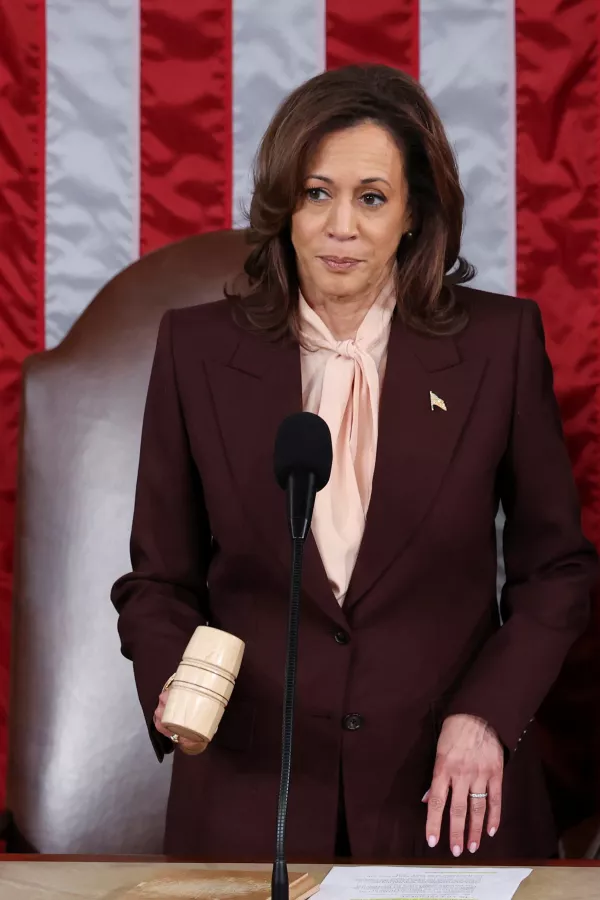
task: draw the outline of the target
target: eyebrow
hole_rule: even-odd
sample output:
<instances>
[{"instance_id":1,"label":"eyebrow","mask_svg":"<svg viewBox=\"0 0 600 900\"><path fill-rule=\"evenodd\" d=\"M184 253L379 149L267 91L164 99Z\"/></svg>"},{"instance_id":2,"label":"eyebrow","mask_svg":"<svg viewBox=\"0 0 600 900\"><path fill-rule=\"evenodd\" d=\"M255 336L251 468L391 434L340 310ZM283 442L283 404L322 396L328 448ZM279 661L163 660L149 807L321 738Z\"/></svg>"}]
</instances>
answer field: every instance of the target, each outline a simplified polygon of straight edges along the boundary
<instances>
[{"instance_id":1,"label":"eyebrow","mask_svg":"<svg viewBox=\"0 0 600 900\"><path fill-rule=\"evenodd\" d=\"M372 184L378 182L382 182L386 184L391 188L391 185L389 181L381 176L372 177L361 179L360 184L365 185ZM333 179L323 175L317 174L311 174L307 176L307 180L312 178L313 179L320 180L328 184L334 184Z\"/></svg>"}]
</instances>

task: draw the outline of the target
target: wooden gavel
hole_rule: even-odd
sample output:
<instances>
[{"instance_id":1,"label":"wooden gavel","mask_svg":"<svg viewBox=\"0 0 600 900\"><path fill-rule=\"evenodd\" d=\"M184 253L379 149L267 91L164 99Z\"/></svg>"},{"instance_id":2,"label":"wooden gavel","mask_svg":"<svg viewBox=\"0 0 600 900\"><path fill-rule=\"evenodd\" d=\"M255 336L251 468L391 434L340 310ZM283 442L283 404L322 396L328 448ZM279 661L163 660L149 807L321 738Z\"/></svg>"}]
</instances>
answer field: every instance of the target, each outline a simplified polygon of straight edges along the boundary
<instances>
[{"instance_id":1,"label":"wooden gavel","mask_svg":"<svg viewBox=\"0 0 600 900\"><path fill-rule=\"evenodd\" d=\"M241 665L245 644L232 634L207 626L198 626L187 646L171 685L162 720L163 725L175 734L196 741L203 740L210 742L215 734L232 693Z\"/></svg>"}]
</instances>

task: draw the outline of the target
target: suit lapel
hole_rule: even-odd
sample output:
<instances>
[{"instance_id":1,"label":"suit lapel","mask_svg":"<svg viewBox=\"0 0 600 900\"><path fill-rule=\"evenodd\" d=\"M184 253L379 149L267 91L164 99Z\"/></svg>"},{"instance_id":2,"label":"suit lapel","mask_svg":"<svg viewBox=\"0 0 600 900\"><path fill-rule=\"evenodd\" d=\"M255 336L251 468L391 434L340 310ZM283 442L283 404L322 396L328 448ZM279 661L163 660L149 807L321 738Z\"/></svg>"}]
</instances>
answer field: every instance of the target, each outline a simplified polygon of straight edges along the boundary
<instances>
[{"instance_id":1,"label":"suit lapel","mask_svg":"<svg viewBox=\"0 0 600 900\"><path fill-rule=\"evenodd\" d=\"M391 329L385 378L381 397L378 444L371 499L363 539L345 602L347 611L360 599L406 547L430 508L439 490L477 393L485 366L485 357L462 360L453 338L429 338L410 331L395 317ZM446 410L431 408L430 391L445 402Z\"/></svg>"},{"instance_id":2,"label":"suit lapel","mask_svg":"<svg viewBox=\"0 0 600 900\"><path fill-rule=\"evenodd\" d=\"M291 542L287 526L285 494L276 483L273 468L273 451L277 430L283 418L302 409L301 369L299 347L293 342L271 342L249 334L242 334L236 348L225 364L213 362L209 363L209 378L225 450L248 526L258 531L269 558L275 558L287 573L291 572ZM305 542L303 576L303 590L317 602L329 616L343 626L348 623L330 587L312 532Z\"/></svg>"}]
</instances>

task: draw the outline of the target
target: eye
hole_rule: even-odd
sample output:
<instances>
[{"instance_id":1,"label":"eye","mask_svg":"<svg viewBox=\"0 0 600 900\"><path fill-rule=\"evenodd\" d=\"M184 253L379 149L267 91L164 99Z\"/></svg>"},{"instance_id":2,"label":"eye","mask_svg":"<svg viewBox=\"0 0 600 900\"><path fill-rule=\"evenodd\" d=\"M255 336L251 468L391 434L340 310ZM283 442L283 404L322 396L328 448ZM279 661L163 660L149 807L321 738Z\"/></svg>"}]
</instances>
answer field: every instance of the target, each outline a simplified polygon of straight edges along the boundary
<instances>
[{"instance_id":1,"label":"eye","mask_svg":"<svg viewBox=\"0 0 600 900\"><path fill-rule=\"evenodd\" d=\"M382 195L378 193L373 192L369 192L362 195L361 200L367 207L375 208L380 206L386 203L386 198Z\"/></svg>"},{"instance_id":2,"label":"eye","mask_svg":"<svg viewBox=\"0 0 600 900\"><path fill-rule=\"evenodd\" d=\"M314 202L319 202L328 197L328 195L324 188L320 187L311 187L306 190L306 195L308 199Z\"/></svg>"}]
</instances>

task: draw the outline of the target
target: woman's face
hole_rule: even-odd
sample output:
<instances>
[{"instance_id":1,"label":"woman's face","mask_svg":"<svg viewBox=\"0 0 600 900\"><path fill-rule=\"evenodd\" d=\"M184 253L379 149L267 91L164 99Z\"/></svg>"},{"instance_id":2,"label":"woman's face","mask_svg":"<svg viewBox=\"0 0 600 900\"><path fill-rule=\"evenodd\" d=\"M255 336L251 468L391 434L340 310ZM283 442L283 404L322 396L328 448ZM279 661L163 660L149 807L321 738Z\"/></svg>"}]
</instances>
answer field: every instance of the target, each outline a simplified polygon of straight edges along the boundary
<instances>
[{"instance_id":1,"label":"woman's face","mask_svg":"<svg viewBox=\"0 0 600 900\"><path fill-rule=\"evenodd\" d=\"M403 158L394 140L384 128L372 123L365 123L325 136L308 166L302 199L292 217L291 236L295 250L302 293L310 300L317 301L330 297L342 299L372 297L392 271L400 238L410 227L408 208L408 187L404 172Z\"/></svg>"}]
</instances>

